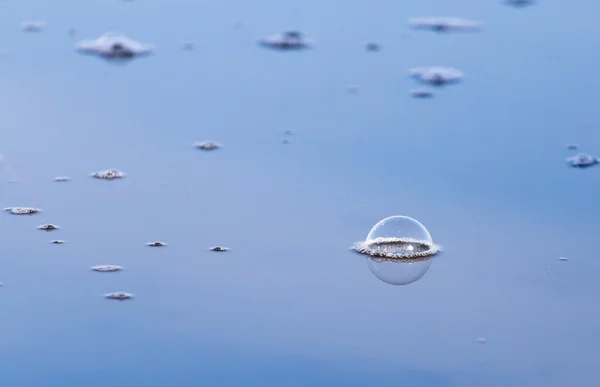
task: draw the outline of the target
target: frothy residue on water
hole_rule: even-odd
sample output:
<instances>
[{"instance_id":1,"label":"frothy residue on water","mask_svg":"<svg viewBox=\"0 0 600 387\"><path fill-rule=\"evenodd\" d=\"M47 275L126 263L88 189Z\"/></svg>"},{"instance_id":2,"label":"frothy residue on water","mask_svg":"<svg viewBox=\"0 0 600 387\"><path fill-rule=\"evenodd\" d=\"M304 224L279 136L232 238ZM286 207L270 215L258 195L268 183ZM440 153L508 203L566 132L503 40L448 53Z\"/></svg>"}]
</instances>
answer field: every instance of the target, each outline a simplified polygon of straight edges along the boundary
<instances>
[{"instance_id":1,"label":"frothy residue on water","mask_svg":"<svg viewBox=\"0 0 600 387\"><path fill-rule=\"evenodd\" d=\"M600 158L584 153L580 153L575 156L566 159L567 163L572 167L580 168L584 168L592 166L600 163Z\"/></svg>"},{"instance_id":2,"label":"frothy residue on water","mask_svg":"<svg viewBox=\"0 0 600 387\"><path fill-rule=\"evenodd\" d=\"M428 18L414 18L409 20L409 26L414 29L424 29L433 30L438 32L447 31L474 31L478 30L483 26L483 22L453 17L432 17Z\"/></svg>"},{"instance_id":3,"label":"frothy residue on water","mask_svg":"<svg viewBox=\"0 0 600 387\"><path fill-rule=\"evenodd\" d=\"M9 208L4 208L4 211L10 212L11 214L18 215L30 215L35 214L40 212L41 210L36 208L22 207L7 207Z\"/></svg>"},{"instance_id":4,"label":"frothy residue on water","mask_svg":"<svg viewBox=\"0 0 600 387\"><path fill-rule=\"evenodd\" d=\"M145 56L150 54L154 51L154 46L150 44L145 44L127 37L123 34L114 32L110 32L104 34L95 40L91 40L79 42L76 46L77 50L82 53L87 54L97 55L106 59L130 59L139 56Z\"/></svg>"},{"instance_id":5,"label":"frothy residue on water","mask_svg":"<svg viewBox=\"0 0 600 387\"><path fill-rule=\"evenodd\" d=\"M218 149L222 147L222 145L216 142L212 141L204 141L202 142L198 142L194 144L194 147L198 149L210 151L210 150L214 150Z\"/></svg>"},{"instance_id":6,"label":"frothy residue on water","mask_svg":"<svg viewBox=\"0 0 600 387\"><path fill-rule=\"evenodd\" d=\"M163 247L167 244L159 241L154 241L156 242L152 242L146 243L147 246L154 247Z\"/></svg>"},{"instance_id":7,"label":"frothy residue on water","mask_svg":"<svg viewBox=\"0 0 600 387\"><path fill-rule=\"evenodd\" d=\"M314 42L306 39L302 33L297 31L287 31L282 33L264 38L259 41L260 44L265 47L282 50L301 49L309 48L313 46Z\"/></svg>"},{"instance_id":8,"label":"frothy residue on water","mask_svg":"<svg viewBox=\"0 0 600 387\"><path fill-rule=\"evenodd\" d=\"M464 78L464 74L459 70L451 67L433 66L429 66L427 67L417 67L409 70L409 74L413 77L423 82L438 86L449 83L456 83L460 81Z\"/></svg>"},{"instance_id":9,"label":"frothy residue on water","mask_svg":"<svg viewBox=\"0 0 600 387\"><path fill-rule=\"evenodd\" d=\"M44 224L39 226L38 225L38 229L46 231L50 231L57 230L59 227L56 226L51 224Z\"/></svg>"},{"instance_id":10,"label":"frothy residue on water","mask_svg":"<svg viewBox=\"0 0 600 387\"><path fill-rule=\"evenodd\" d=\"M110 180L119 179L125 177L125 173L122 172L115 169L109 169L105 171L94 172L91 176L98 179Z\"/></svg>"},{"instance_id":11,"label":"frothy residue on water","mask_svg":"<svg viewBox=\"0 0 600 387\"><path fill-rule=\"evenodd\" d=\"M119 300L125 300L129 299L133 297L133 294L124 292L117 292L113 293L108 293L104 295L105 298Z\"/></svg>"},{"instance_id":12,"label":"frothy residue on water","mask_svg":"<svg viewBox=\"0 0 600 387\"><path fill-rule=\"evenodd\" d=\"M427 241L419 240L411 238L383 237L356 243L352 249L362 254L368 255L372 257L376 257L395 259L410 259L431 257L439 252L440 248L436 245Z\"/></svg>"},{"instance_id":13,"label":"frothy residue on water","mask_svg":"<svg viewBox=\"0 0 600 387\"><path fill-rule=\"evenodd\" d=\"M114 272L118 271L123 270L123 268L119 266L113 265L99 265L101 266L95 266L90 268L93 270L99 272Z\"/></svg>"}]
</instances>

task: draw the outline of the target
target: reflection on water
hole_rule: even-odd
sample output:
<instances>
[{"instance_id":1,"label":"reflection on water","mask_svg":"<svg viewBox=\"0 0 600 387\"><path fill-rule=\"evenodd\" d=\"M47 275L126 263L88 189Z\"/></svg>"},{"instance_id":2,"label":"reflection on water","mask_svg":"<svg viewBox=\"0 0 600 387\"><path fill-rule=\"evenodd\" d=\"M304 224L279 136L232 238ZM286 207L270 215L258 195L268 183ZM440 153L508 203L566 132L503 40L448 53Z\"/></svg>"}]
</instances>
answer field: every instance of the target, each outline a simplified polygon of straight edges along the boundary
<instances>
[{"instance_id":1,"label":"reflection on water","mask_svg":"<svg viewBox=\"0 0 600 387\"><path fill-rule=\"evenodd\" d=\"M408 259L401 259L374 257L367 258L367 264L372 273L379 279L384 282L393 285L406 285L415 282L423 277L429 269L432 263L432 258L428 257Z\"/></svg>"}]
</instances>

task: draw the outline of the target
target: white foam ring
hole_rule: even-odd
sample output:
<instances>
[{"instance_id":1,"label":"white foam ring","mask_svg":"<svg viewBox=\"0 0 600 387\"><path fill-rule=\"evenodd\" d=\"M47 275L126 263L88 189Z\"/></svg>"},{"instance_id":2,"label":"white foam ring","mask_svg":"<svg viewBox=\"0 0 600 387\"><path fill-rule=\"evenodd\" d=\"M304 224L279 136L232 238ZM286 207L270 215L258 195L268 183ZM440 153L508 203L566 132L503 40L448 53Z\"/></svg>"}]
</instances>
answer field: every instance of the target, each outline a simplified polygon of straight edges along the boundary
<instances>
[{"instance_id":1,"label":"white foam ring","mask_svg":"<svg viewBox=\"0 0 600 387\"><path fill-rule=\"evenodd\" d=\"M383 238L383 237L366 241L358 242L351 248L359 253L364 254L377 259L372 259L378 263L381 258L381 262L388 261L401 260L405 263L407 260L422 261L430 257L435 255L441 251L440 247L428 241L419 240L411 238L399 238L391 237ZM407 251L396 247L400 244L407 244L416 245L419 247L413 251Z\"/></svg>"}]
</instances>

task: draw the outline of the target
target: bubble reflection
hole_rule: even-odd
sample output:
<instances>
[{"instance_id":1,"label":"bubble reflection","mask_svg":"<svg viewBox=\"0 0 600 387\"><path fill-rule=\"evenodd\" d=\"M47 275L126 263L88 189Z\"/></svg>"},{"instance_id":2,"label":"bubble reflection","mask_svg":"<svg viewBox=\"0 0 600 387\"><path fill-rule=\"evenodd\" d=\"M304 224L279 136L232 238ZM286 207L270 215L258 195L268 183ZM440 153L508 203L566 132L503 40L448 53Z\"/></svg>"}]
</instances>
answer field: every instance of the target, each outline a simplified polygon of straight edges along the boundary
<instances>
[{"instance_id":1,"label":"bubble reflection","mask_svg":"<svg viewBox=\"0 0 600 387\"><path fill-rule=\"evenodd\" d=\"M428 271L432 263L432 257L427 257L408 259L401 259L377 257L368 257L367 264L371 272L381 281L391 285L407 285L415 282L422 278Z\"/></svg>"}]
</instances>

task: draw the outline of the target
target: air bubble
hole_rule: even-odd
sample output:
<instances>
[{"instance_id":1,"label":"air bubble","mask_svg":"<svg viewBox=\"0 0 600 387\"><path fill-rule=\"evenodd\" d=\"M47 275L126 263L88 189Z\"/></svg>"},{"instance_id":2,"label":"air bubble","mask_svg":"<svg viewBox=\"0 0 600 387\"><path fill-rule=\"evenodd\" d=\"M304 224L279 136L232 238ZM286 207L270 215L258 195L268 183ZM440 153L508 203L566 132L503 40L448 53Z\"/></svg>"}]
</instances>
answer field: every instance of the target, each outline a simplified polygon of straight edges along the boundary
<instances>
[{"instance_id":1,"label":"air bubble","mask_svg":"<svg viewBox=\"0 0 600 387\"><path fill-rule=\"evenodd\" d=\"M431 257L439 253L440 249L433 241L427 229L419 222L412 218L404 216L392 216L378 222L370 231L365 241L357 243L353 248L357 252L369 256L367 262L369 268L375 276L384 282L395 285L405 285L416 281L425 275L432 263Z\"/></svg>"}]
</instances>

